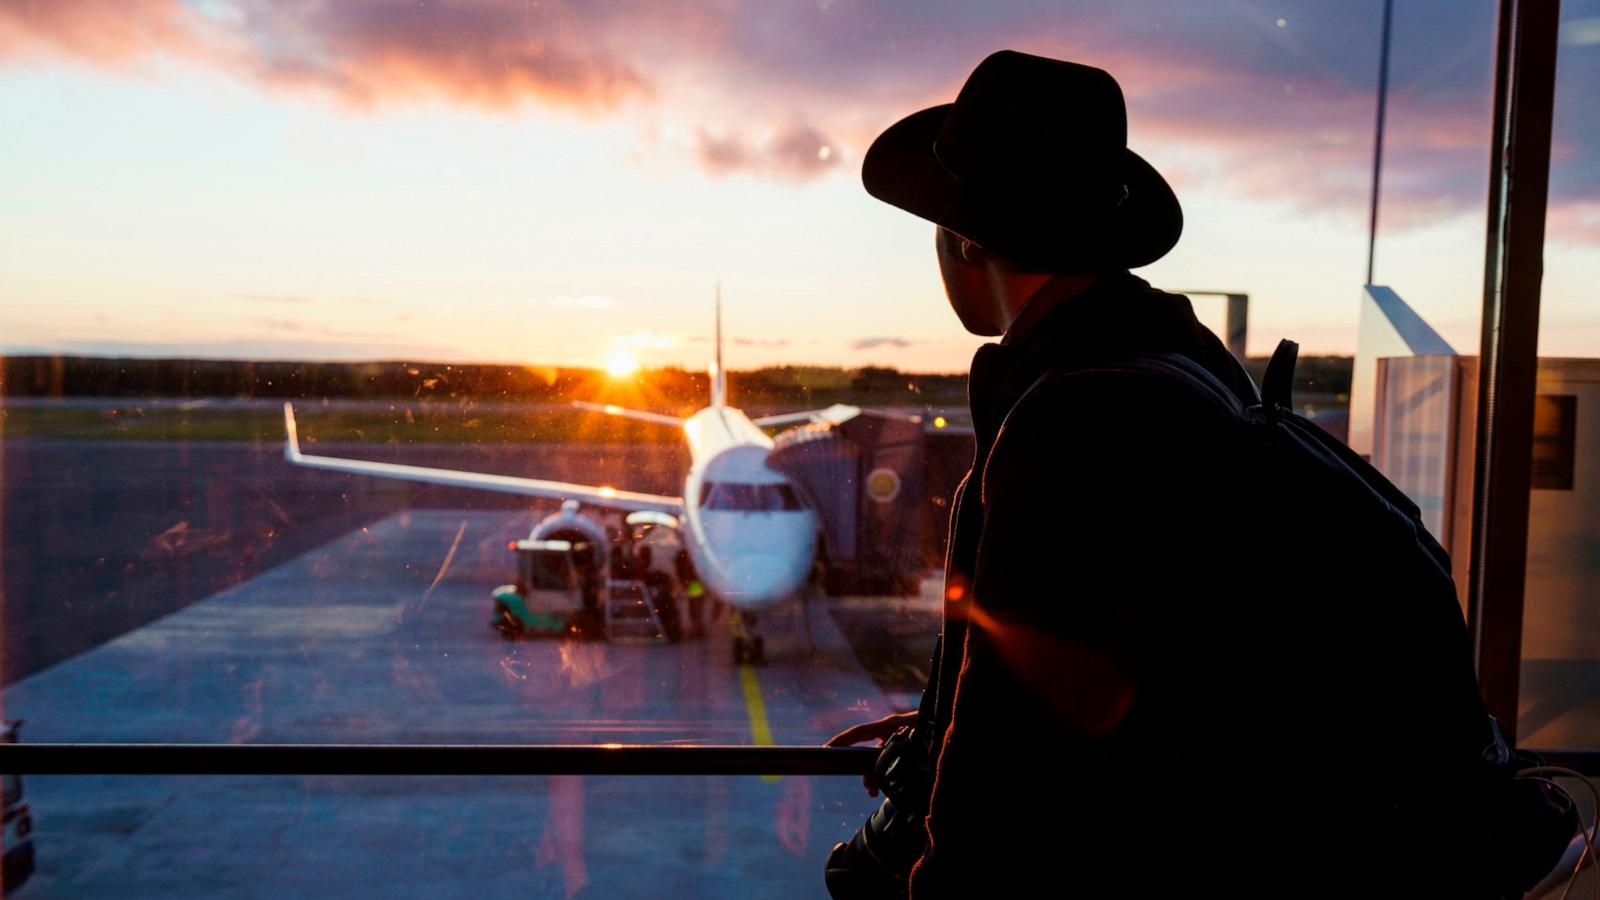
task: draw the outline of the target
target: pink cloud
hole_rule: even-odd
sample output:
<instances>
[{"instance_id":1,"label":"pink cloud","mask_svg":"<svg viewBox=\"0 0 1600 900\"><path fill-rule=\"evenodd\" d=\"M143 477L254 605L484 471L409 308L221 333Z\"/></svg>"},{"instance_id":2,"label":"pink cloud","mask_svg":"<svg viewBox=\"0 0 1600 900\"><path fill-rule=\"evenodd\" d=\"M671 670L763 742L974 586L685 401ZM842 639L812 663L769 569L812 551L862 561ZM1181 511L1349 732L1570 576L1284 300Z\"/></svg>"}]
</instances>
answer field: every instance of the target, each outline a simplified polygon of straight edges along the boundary
<instances>
[{"instance_id":1,"label":"pink cloud","mask_svg":"<svg viewBox=\"0 0 1600 900\"><path fill-rule=\"evenodd\" d=\"M1210 189L1354 221L1364 216L1371 151L1378 21L1310 0L1282 0L1268 13L1246 3L1224 7L1178 0L1154 0L1138 5L1091 0L1054 10L1012 0L980 4L928 4L878 0L772 0L748 5L715 0L280 0L11 0L0 5L0 61L49 54L121 68L164 54L199 59L275 90L306 92L365 107L438 100L499 112L532 102L592 113L638 113L640 120L676 120L692 137L692 158L713 175L738 172L798 182L845 170L880 128L913 109L952 98L972 64L1001 46L1085 61L1111 70L1126 87L1134 144L1167 172L1179 190ZM1494 31L1491 0L1418 0L1400 11L1382 214L1386 228L1402 229L1480 209L1485 194L1489 121L1487 72ZM1600 134L1581 134L1559 145L1571 171L1595 171ZM1600 183L1575 178L1553 198L1557 207L1600 195ZM1552 214L1552 230L1587 236L1586 216Z\"/></svg>"},{"instance_id":2,"label":"pink cloud","mask_svg":"<svg viewBox=\"0 0 1600 900\"><path fill-rule=\"evenodd\" d=\"M1550 208L1547 220L1547 232L1553 239L1567 243L1600 245L1600 199L1581 199L1553 204Z\"/></svg>"},{"instance_id":3,"label":"pink cloud","mask_svg":"<svg viewBox=\"0 0 1600 900\"><path fill-rule=\"evenodd\" d=\"M700 162L709 171L718 175L745 172L796 180L805 180L819 176L837 167L841 158L837 143L812 126L800 124L787 124L764 138L752 138L740 133L700 131L697 136L697 151Z\"/></svg>"},{"instance_id":4,"label":"pink cloud","mask_svg":"<svg viewBox=\"0 0 1600 900\"><path fill-rule=\"evenodd\" d=\"M530 100L604 109L627 97L650 93L649 79L635 66L583 36L588 29L573 6L562 3L388 3L371 0L343 0L337 3L250 3L251 66L266 81L327 91L347 101L367 105L440 97L492 109L504 109Z\"/></svg>"},{"instance_id":5,"label":"pink cloud","mask_svg":"<svg viewBox=\"0 0 1600 900\"><path fill-rule=\"evenodd\" d=\"M0 58L53 53L98 65L125 66L165 54L208 57L218 66L274 87L312 90L361 106L440 98L496 110L531 101L601 109L650 92L649 79L632 63L612 53L589 34L607 23L587 15L580 4L450 0L410 3L381 0L238 0L194 8L171 0L25 0L0 6Z\"/></svg>"}]
</instances>

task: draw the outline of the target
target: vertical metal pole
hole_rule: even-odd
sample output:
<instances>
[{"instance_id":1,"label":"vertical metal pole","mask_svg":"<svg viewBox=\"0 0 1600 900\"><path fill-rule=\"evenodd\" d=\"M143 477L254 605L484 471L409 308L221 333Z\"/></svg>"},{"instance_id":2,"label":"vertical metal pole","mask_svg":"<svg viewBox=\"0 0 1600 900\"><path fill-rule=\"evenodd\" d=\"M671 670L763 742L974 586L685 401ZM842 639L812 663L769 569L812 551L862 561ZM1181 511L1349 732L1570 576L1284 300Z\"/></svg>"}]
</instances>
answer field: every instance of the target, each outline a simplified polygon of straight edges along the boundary
<instances>
[{"instance_id":1,"label":"vertical metal pole","mask_svg":"<svg viewBox=\"0 0 1600 900\"><path fill-rule=\"evenodd\" d=\"M1510 740L1516 740L1532 456L1532 433L1545 219L1547 202L1560 0L1501 0L1496 66L1496 87L1483 303L1468 610L1480 685L1490 712L1500 720Z\"/></svg>"},{"instance_id":2,"label":"vertical metal pole","mask_svg":"<svg viewBox=\"0 0 1600 900\"><path fill-rule=\"evenodd\" d=\"M1383 145L1384 141L1392 27L1393 0L1385 0L1381 40L1379 81L1378 85L1372 180L1371 187L1368 254L1365 284L1372 284L1374 276L1375 244L1378 220Z\"/></svg>"}]
</instances>

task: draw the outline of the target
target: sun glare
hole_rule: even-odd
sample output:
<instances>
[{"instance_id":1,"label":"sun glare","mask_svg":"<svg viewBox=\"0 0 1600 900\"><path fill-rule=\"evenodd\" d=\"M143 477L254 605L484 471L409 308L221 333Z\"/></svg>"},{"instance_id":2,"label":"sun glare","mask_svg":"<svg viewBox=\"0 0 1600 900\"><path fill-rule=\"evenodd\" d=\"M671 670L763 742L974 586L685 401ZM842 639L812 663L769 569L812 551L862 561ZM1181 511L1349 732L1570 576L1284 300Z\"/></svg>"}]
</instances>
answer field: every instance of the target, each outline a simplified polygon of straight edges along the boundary
<instances>
[{"instance_id":1,"label":"sun glare","mask_svg":"<svg viewBox=\"0 0 1600 900\"><path fill-rule=\"evenodd\" d=\"M639 370L639 362L633 353L624 349L615 349L608 354L605 360L604 367L610 377L620 379L634 375Z\"/></svg>"}]
</instances>

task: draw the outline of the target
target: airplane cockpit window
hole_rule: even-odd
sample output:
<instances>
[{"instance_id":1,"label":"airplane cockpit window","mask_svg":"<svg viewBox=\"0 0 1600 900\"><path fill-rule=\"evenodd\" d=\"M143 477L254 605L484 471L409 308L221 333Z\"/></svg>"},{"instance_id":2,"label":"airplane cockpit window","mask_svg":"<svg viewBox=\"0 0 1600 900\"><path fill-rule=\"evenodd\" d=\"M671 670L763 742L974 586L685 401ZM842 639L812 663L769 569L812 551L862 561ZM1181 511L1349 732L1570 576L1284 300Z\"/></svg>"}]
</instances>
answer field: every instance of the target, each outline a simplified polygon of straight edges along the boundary
<instances>
[{"instance_id":1,"label":"airplane cockpit window","mask_svg":"<svg viewBox=\"0 0 1600 900\"><path fill-rule=\"evenodd\" d=\"M798 511L805 508L794 486L787 484L754 484L731 482L708 482L702 485L699 504L704 508L719 511L769 512L785 511Z\"/></svg>"},{"instance_id":2,"label":"airplane cockpit window","mask_svg":"<svg viewBox=\"0 0 1600 900\"><path fill-rule=\"evenodd\" d=\"M797 511L804 508L801 499L793 486L785 483L762 486L765 497L764 506L769 509L785 511Z\"/></svg>"}]
</instances>

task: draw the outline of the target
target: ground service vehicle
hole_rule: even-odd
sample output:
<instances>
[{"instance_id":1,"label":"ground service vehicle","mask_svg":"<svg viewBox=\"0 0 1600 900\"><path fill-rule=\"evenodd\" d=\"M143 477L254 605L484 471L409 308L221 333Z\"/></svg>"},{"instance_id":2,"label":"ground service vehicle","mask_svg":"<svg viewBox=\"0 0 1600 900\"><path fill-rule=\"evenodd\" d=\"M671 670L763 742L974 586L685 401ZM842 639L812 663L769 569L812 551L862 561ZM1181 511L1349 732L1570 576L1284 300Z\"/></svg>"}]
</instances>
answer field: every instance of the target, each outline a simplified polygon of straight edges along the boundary
<instances>
[{"instance_id":1,"label":"ground service vehicle","mask_svg":"<svg viewBox=\"0 0 1600 900\"><path fill-rule=\"evenodd\" d=\"M490 624L510 640L525 635L559 635L600 636L601 625L597 611L603 575L594 558L594 548L589 543L564 540L529 539L512 542L510 548L517 554L517 581L497 588L492 594L494 614Z\"/></svg>"}]
</instances>

